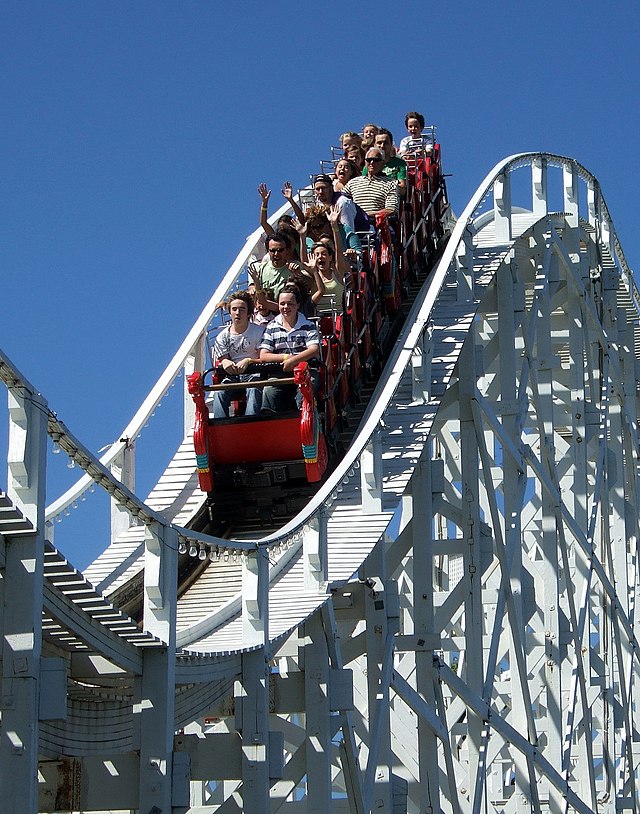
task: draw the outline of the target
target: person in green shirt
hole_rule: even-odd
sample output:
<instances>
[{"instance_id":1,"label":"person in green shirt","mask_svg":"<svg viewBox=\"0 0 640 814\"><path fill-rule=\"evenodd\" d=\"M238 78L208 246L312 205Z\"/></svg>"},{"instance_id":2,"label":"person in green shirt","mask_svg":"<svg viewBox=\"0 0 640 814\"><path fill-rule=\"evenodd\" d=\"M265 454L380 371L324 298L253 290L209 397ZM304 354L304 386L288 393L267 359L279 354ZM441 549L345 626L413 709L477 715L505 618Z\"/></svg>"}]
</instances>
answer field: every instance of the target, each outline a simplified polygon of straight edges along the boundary
<instances>
[{"instance_id":1,"label":"person in green shirt","mask_svg":"<svg viewBox=\"0 0 640 814\"><path fill-rule=\"evenodd\" d=\"M385 158L385 163L382 170L383 174L398 181L398 192L400 196L406 195L407 181L407 164L403 159L396 156L392 133L388 130L381 127L375 137L375 146L381 150Z\"/></svg>"}]
</instances>

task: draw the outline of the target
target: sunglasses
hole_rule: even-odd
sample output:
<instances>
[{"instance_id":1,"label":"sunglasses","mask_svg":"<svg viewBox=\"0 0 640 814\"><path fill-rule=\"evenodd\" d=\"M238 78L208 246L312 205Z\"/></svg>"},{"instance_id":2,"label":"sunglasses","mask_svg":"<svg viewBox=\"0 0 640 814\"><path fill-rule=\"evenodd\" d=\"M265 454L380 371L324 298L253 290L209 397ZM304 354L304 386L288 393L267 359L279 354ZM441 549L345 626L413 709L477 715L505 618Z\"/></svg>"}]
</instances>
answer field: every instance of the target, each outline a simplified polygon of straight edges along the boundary
<instances>
[{"instance_id":1,"label":"sunglasses","mask_svg":"<svg viewBox=\"0 0 640 814\"><path fill-rule=\"evenodd\" d=\"M383 160L379 157L366 157L365 160L366 163L376 163L381 161Z\"/></svg>"}]
</instances>

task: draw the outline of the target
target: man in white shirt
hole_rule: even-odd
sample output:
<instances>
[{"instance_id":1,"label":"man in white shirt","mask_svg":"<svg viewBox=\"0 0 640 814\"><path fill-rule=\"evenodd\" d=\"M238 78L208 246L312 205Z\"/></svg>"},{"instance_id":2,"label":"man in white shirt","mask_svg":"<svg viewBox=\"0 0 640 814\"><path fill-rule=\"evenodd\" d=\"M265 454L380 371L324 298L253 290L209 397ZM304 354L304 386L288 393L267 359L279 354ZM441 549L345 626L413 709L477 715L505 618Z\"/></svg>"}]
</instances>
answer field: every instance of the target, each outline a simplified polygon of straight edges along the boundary
<instances>
[{"instance_id":1,"label":"man in white shirt","mask_svg":"<svg viewBox=\"0 0 640 814\"><path fill-rule=\"evenodd\" d=\"M259 374L247 374L246 370L251 363L259 361L260 353L259 349L265 327L249 321L254 309L253 299L248 292L242 291L233 294L228 304L228 310L231 317L231 324L221 331L215 339L213 350L214 365L222 365L226 375L222 383L251 381L257 379ZM231 401L231 391L215 391L213 401L213 418L227 418ZM262 398L261 389L248 387L246 391L246 406L245 415L257 415L260 411Z\"/></svg>"}]
</instances>

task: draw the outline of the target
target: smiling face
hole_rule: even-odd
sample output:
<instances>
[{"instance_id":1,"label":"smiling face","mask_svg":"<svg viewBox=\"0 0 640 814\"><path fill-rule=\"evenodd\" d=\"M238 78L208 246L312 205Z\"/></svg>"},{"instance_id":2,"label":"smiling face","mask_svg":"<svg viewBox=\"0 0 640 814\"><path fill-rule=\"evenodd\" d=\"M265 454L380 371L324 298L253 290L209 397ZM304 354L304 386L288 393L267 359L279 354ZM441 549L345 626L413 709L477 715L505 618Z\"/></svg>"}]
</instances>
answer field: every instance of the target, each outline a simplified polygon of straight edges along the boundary
<instances>
[{"instance_id":1,"label":"smiling face","mask_svg":"<svg viewBox=\"0 0 640 814\"><path fill-rule=\"evenodd\" d=\"M268 243L268 250L270 261L275 268L282 268L289 260L289 250L285 243L281 241L271 239Z\"/></svg>"},{"instance_id":2,"label":"smiling face","mask_svg":"<svg viewBox=\"0 0 640 814\"><path fill-rule=\"evenodd\" d=\"M360 140L358 136L349 133L343 135L341 145L344 151L346 152L347 148L354 145L359 147L360 143Z\"/></svg>"},{"instance_id":3,"label":"smiling face","mask_svg":"<svg viewBox=\"0 0 640 814\"><path fill-rule=\"evenodd\" d=\"M384 161L384 159L379 148L372 148L367 151L365 161L368 174L372 175L376 175L381 172Z\"/></svg>"},{"instance_id":4,"label":"smiling face","mask_svg":"<svg viewBox=\"0 0 640 814\"><path fill-rule=\"evenodd\" d=\"M410 136L414 139L418 139L421 135L422 129L419 122L417 118L409 118L407 121L407 129Z\"/></svg>"},{"instance_id":5,"label":"smiling face","mask_svg":"<svg viewBox=\"0 0 640 814\"><path fill-rule=\"evenodd\" d=\"M363 139L367 140L368 139L374 139L379 129L373 124L366 124L363 129Z\"/></svg>"},{"instance_id":6,"label":"smiling face","mask_svg":"<svg viewBox=\"0 0 640 814\"><path fill-rule=\"evenodd\" d=\"M291 325L294 325L297 319L298 305L295 295L291 292L284 291L280 293L278 300L278 307L284 321Z\"/></svg>"}]
</instances>

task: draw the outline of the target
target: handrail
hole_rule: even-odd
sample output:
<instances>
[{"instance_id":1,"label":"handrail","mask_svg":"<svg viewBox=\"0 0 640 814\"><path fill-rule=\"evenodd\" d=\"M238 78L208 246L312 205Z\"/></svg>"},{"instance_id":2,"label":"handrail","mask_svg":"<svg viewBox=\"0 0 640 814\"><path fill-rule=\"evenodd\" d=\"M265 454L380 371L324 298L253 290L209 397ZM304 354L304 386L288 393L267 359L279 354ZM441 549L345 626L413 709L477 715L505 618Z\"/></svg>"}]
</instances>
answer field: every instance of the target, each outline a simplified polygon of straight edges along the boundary
<instances>
[{"instance_id":1,"label":"handrail","mask_svg":"<svg viewBox=\"0 0 640 814\"><path fill-rule=\"evenodd\" d=\"M119 440L113 443L99 459L101 464L107 467L111 465L130 443L136 439L180 372L193 349L215 315L217 305L231 289L262 237L263 231L261 226L247 237L244 245L169 363L131 420L119 435ZM93 481L91 477L85 475L46 508L46 519L51 519L81 497L82 493L92 485ZM290 205L286 202L268 221L275 222L284 214L290 211Z\"/></svg>"},{"instance_id":2,"label":"handrail","mask_svg":"<svg viewBox=\"0 0 640 814\"><path fill-rule=\"evenodd\" d=\"M597 183L596 178L574 159L550 153L531 153L513 155L500 161L486 176L459 217L443 254L434 272L425 297L421 304L417 300L407 318L407 324L413 324L402 346L395 346L385 366L392 371L388 377L380 381L372 396L361 423L361 428L343 459L333 472L329 481L323 485L309 502L304 510L276 533L265 537L258 541L260 545L276 543L307 524L321 507L325 506L332 493L353 468L378 426L389 403L399 384L406 365L410 363L411 355L418 343L444 280L449 266L455 258L468 224L472 221L475 212L492 189L494 183L498 177L517 165L530 164L533 160L542 158L560 166L572 165L584 180ZM598 184L598 192L603 210L609 216L609 212ZM635 303L640 302L640 297L634 278L630 276L636 294ZM623 255L620 248L619 260L622 264ZM613 232L613 222L608 218ZM629 268L624 260L624 268Z\"/></svg>"},{"instance_id":3,"label":"handrail","mask_svg":"<svg viewBox=\"0 0 640 814\"><path fill-rule=\"evenodd\" d=\"M114 476L105 464L94 456L70 431L54 412L47 408L47 432L74 461L77 465L86 470L86 477L90 483L96 483L122 503L134 517L144 524L158 523L162 525L169 525L177 532L179 541L198 544L211 544L211 538L207 535L172 524L168 524L163 516L149 507ZM41 394L0 349L0 378L9 389L19 389L32 396ZM232 547L243 550L255 550L256 544L250 541L246 542L239 541Z\"/></svg>"}]
</instances>

